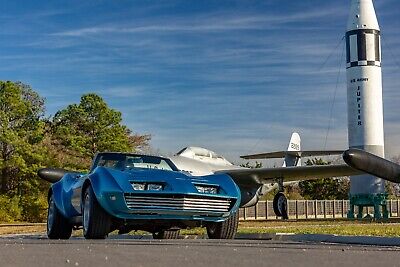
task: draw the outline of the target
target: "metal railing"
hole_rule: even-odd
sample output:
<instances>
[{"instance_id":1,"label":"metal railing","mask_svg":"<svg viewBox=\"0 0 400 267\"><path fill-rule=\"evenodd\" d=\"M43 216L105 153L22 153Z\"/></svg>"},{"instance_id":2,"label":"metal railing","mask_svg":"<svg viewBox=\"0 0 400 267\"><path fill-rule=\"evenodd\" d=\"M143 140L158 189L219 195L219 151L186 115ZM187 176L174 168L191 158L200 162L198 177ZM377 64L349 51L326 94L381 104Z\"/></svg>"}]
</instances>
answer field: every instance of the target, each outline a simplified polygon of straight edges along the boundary
<instances>
[{"instance_id":1,"label":"metal railing","mask_svg":"<svg viewBox=\"0 0 400 267\"><path fill-rule=\"evenodd\" d=\"M347 218L347 214L349 207L349 200L288 200L288 213L289 219L324 219ZM259 201L255 206L239 209L239 216L241 220L271 220L279 218L275 214L273 208L273 201ZM387 207L388 207L389 217L400 217L400 199L396 199L394 200L388 200ZM373 207L364 208L364 215L373 214Z\"/></svg>"}]
</instances>

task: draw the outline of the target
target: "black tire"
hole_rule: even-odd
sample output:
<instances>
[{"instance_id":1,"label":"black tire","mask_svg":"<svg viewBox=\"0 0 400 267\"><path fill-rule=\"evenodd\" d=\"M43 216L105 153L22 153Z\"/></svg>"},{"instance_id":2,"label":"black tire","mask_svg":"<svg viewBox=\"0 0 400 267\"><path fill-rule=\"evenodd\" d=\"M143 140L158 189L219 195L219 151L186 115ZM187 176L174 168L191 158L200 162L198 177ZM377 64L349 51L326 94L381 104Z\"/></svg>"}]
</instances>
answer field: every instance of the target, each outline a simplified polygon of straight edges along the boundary
<instances>
[{"instance_id":1,"label":"black tire","mask_svg":"<svg viewBox=\"0 0 400 267\"><path fill-rule=\"evenodd\" d=\"M153 233L153 239L178 239L180 231L181 230L164 230L166 231L161 231Z\"/></svg>"},{"instance_id":2,"label":"black tire","mask_svg":"<svg viewBox=\"0 0 400 267\"><path fill-rule=\"evenodd\" d=\"M287 204L287 199L285 195L281 192L279 192L274 196L273 203L273 208L276 215L276 216L281 217L284 219L288 219Z\"/></svg>"},{"instance_id":3,"label":"black tire","mask_svg":"<svg viewBox=\"0 0 400 267\"><path fill-rule=\"evenodd\" d=\"M85 191L83 197L82 210L82 214L83 234L86 239L105 239L110 231L111 227L111 217L99 204L91 186L88 186Z\"/></svg>"},{"instance_id":4,"label":"black tire","mask_svg":"<svg viewBox=\"0 0 400 267\"><path fill-rule=\"evenodd\" d=\"M236 213L229 217L226 221L222 222L215 223L211 223L206 226L208 237L211 239L234 239L235 236L238 228L239 217L239 213L237 211Z\"/></svg>"},{"instance_id":5,"label":"black tire","mask_svg":"<svg viewBox=\"0 0 400 267\"><path fill-rule=\"evenodd\" d=\"M53 195L51 195L49 199L49 203L47 221L47 235L49 239L68 239L71 237L72 231L72 225L67 218L64 217L61 213L56 206L54 202Z\"/></svg>"}]
</instances>

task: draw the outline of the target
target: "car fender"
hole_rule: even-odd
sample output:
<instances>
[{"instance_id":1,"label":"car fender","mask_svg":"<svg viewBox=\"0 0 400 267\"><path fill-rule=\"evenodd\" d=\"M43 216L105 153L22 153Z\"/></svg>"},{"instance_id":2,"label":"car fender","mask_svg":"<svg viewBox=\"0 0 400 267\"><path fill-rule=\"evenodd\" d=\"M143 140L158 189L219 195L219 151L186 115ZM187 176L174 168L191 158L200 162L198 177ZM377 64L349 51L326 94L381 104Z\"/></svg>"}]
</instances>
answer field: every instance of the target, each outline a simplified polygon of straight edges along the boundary
<instances>
[{"instance_id":1,"label":"car fender","mask_svg":"<svg viewBox=\"0 0 400 267\"><path fill-rule=\"evenodd\" d=\"M237 200L234 206L231 211L233 213L238 211L241 203L241 191L239 187L238 186L229 175L222 175L227 179L222 182L226 185L225 186L229 185L230 190L229 194L235 196L235 195L237 196ZM220 176L219 174L218 176Z\"/></svg>"},{"instance_id":2,"label":"car fender","mask_svg":"<svg viewBox=\"0 0 400 267\"><path fill-rule=\"evenodd\" d=\"M52 194L54 202L57 208L62 214L64 217L69 218L78 215L76 211L73 207L71 201L73 193L72 188L75 181L76 173L67 173L57 182L52 185L49 194Z\"/></svg>"},{"instance_id":3,"label":"car fender","mask_svg":"<svg viewBox=\"0 0 400 267\"><path fill-rule=\"evenodd\" d=\"M97 200L101 207L107 211L108 213L112 213L111 209L109 206L109 196L114 193L121 193L125 191L123 187L130 186L126 179L118 179L121 181L119 182L116 181L116 176L110 173L109 169L102 167L97 167L93 172L93 173L89 175L87 179L89 183L92 188ZM84 187L81 193L84 194L85 189ZM123 183L124 180L126 184ZM82 196L83 201L83 195Z\"/></svg>"}]
</instances>

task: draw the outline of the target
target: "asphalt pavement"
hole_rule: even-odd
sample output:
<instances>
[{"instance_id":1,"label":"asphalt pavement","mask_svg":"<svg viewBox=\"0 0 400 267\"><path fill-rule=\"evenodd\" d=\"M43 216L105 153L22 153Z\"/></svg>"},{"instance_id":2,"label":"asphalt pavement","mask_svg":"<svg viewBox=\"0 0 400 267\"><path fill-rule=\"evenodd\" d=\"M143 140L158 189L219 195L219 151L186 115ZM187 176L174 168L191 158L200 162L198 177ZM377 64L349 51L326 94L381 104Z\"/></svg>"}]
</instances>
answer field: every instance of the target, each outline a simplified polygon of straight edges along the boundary
<instances>
[{"instance_id":1,"label":"asphalt pavement","mask_svg":"<svg viewBox=\"0 0 400 267\"><path fill-rule=\"evenodd\" d=\"M264 239L252 240L245 239L227 240L191 239L165 240L153 240L148 237L142 237L124 235L120 236L114 236L105 240L86 240L82 238L72 238L68 240L49 240L43 235L15 235L0 237L0 266L118 266L157 266L192 267L199 266L203 267L218 266L344 266L360 265L365 266L400 266L400 247L394 246L351 245L347 244L332 244L317 242L297 242L285 240Z\"/></svg>"}]
</instances>

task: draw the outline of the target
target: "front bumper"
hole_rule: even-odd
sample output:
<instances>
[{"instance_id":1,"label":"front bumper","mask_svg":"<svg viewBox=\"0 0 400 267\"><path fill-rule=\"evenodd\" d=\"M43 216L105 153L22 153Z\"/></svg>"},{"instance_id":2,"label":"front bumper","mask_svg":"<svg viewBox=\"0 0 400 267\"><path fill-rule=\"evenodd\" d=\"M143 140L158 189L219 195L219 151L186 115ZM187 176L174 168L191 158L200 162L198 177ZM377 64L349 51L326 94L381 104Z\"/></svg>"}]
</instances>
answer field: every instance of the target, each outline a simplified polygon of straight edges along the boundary
<instances>
[{"instance_id":1,"label":"front bumper","mask_svg":"<svg viewBox=\"0 0 400 267\"><path fill-rule=\"evenodd\" d=\"M218 222L226 220L230 215L237 211L239 204L237 199L225 196L214 196L194 194L155 194L115 193L103 193L99 201L105 210L113 216L122 219L149 219L186 220L203 221Z\"/></svg>"}]
</instances>

